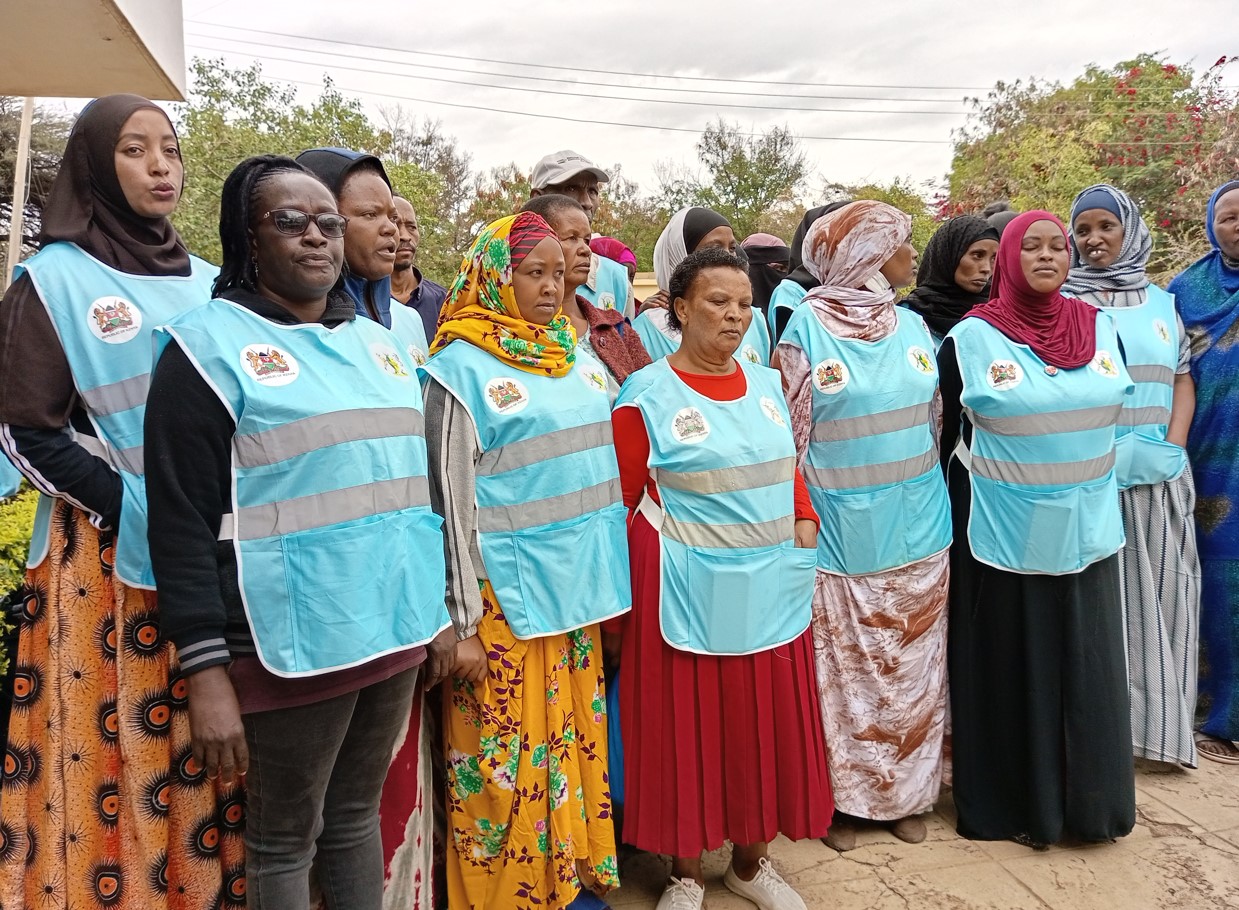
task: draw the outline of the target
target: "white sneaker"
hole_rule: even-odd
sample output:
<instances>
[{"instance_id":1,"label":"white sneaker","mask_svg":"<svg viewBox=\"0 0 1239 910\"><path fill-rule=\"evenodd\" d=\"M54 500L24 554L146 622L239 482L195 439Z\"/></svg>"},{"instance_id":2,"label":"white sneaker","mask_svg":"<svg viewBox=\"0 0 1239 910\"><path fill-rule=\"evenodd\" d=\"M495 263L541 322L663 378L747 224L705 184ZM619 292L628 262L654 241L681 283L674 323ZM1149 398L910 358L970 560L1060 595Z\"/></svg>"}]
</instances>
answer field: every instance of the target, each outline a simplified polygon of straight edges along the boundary
<instances>
[{"instance_id":1,"label":"white sneaker","mask_svg":"<svg viewBox=\"0 0 1239 910\"><path fill-rule=\"evenodd\" d=\"M749 900L762 910L808 910L802 899L775 870L767 858L762 858L759 862L759 869L752 881L743 881L736 874L733 866L729 865L724 876L724 884L732 892Z\"/></svg>"},{"instance_id":2,"label":"white sneaker","mask_svg":"<svg viewBox=\"0 0 1239 910\"><path fill-rule=\"evenodd\" d=\"M672 877L658 902L656 910L702 910L704 899L704 889L694 881L690 879L679 879Z\"/></svg>"}]
</instances>

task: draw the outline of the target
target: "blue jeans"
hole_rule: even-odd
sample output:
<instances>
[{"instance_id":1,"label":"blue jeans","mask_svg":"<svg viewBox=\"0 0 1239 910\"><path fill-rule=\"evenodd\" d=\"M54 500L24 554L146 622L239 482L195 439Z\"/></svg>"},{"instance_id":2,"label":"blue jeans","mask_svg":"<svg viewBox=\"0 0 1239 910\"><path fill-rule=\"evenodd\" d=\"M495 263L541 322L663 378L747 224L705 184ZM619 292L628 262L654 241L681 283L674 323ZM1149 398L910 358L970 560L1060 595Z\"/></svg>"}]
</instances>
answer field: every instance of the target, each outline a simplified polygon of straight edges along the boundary
<instances>
[{"instance_id":1,"label":"blue jeans","mask_svg":"<svg viewBox=\"0 0 1239 910\"><path fill-rule=\"evenodd\" d=\"M379 822L380 797L397 736L408 721L419 668L412 668L368 687L310 705L244 715L250 759L247 787L246 867L249 910L285 910L310 906L309 875L313 862L328 910L381 910L384 872Z\"/></svg>"}]
</instances>

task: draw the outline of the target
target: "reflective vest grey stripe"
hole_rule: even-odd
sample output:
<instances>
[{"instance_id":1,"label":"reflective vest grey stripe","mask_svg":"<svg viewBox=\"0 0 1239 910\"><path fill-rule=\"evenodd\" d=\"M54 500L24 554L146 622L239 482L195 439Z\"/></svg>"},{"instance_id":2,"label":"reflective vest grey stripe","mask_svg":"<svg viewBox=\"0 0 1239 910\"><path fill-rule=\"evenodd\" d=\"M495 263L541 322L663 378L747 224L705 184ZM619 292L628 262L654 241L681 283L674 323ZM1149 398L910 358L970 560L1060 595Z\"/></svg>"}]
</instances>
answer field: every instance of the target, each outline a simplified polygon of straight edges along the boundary
<instances>
[{"instance_id":1,"label":"reflective vest grey stripe","mask_svg":"<svg viewBox=\"0 0 1239 910\"><path fill-rule=\"evenodd\" d=\"M1146 365L1127 365L1128 372L1134 382L1159 383L1173 386L1175 379L1175 371L1169 367L1160 364Z\"/></svg>"},{"instance_id":2,"label":"reflective vest grey stripe","mask_svg":"<svg viewBox=\"0 0 1239 910\"><path fill-rule=\"evenodd\" d=\"M219 539L230 539L234 531L241 541L276 537L357 520L368 516L430 505L428 478L422 475L398 478L265 504L240 508L236 517L224 516L219 535Z\"/></svg>"},{"instance_id":3,"label":"reflective vest grey stripe","mask_svg":"<svg viewBox=\"0 0 1239 910\"><path fill-rule=\"evenodd\" d=\"M898 483L918 478L934 467L938 460L931 450L918 456L903 460L853 467L821 468L806 463L803 468L806 484L820 488L840 490Z\"/></svg>"},{"instance_id":4,"label":"reflective vest grey stripe","mask_svg":"<svg viewBox=\"0 0 1239 910\"><path fill-rule=\"evenodd\" d=\"M665 536L689 547L720 549L735 549L779 546L794 537L794 514L761 523L709 524L678 521L668 514L664 514L661 530Z\"/></svg>"},{"instance_id":5,"label":"reflective vest grey stripe","mask_svg":"<svg viewBox=\"0 0 1239 910\"><path fill-rule=\"evenodd\" d=\"M329 446L349 442L404 436L424 436L424 416L416 408L375 408L332 412L305 418L254 434L235 436L233 443L237 467L252 468L275 464Z\"/></svg>"},{"instance_id":6,"label":"reflective vest grey stripe","mask_svg":"<svg viewBox=\"0 0 1239 910\"><path fill-rule=\"evenodd\" d=\"M622 501L622 490L619 478L615 477L596 485L556 496L515 505L479 507L477 511L479 533L510 533L529 528L565 521L595 512Z\"/></svg>"},{"instance_id":7,"label":"reflective vest grey stripe","mask_svg":"<svg viewBox=\"0 0 1239 910\"><path fill-rule=\"evenodd\" d=\"M104 416L123 412L145 404L149 389L149 374L143 374L113 383L82 391L81 395L91 413L100 416Z\"/></svg>"},{"instance_id":8,"label":"reflective vest grey stripe","mask_svg":"<svg viewBox=\"0 0 1239 910\"><path fill-rule=\"evenodd\" d=\"M970 471L976 475L1000 482L1024 485L1062 485L1087 482L1103 478L1115 465L1115 454L1112 448L1106 455L1083 461L1039 464L1033 463L1019 463L981 457L973 453L970 459Z\"/></svg>"},{"instance_id":9,"label":"reflective vest grey stripe","mask_svg":"<svg viewBox=\"0 0 1239 910\"><path fill-rule=\"evenodd\" d=\"M968 417L976 427L994 435L1027 437L1101 429L1112 426L1123 405L1107 406L1006 417L986 417L967 409Z\"/></svg>"},{"instance_id":10,"label":"reflective vest grey stripe","mask_svg":"<svg viewBox=\"0 0 1239 910\"><path fill-rule=\"evenodd\" d=\"M655 472L654 480L660 487L703 494L727 493L759 488L785 482L794 477L795 458L782 458L758 464L689 472L677 472L660 469Z\"/></svg>"},{"instance_id":11,"label":"reflective vest grey stripe","mask_svg":"<svg viewBox=\"0 0 1239 910\"><path fill-rule=\"evenodd\" d=\"M929 420L929 406L928 402L879 413L824 421L814 424L810 442L838 442L904 430L926 425Z\"/></svg>"},{"instance_id":12,"label":"reflective vest grey stripe","mask_svg":"<svg viewBox=\"0 0 1239 910\"><path fill-rule=\"evenodd\" d=\"M1118 425L1123 426L1131 426L1154 425L1161 426L1168 425L1172 414L1169 409L1158 406L1140 408L1124 408L1119 416Z\"/></svg>"},{"instance_id":13,"label":"reflective vest grey stripe","mask_svg":"<svg viewBox=\"0 0 1239 910\"><path fill-rule=\"evenodd\" d=\"M612 426L609 420L576 427L568 427L492 449L482 454L477 465L476 472L477 476L492 476L521 468L557 457L612 445L613 439Z\"/></svg>"}]
</instances>

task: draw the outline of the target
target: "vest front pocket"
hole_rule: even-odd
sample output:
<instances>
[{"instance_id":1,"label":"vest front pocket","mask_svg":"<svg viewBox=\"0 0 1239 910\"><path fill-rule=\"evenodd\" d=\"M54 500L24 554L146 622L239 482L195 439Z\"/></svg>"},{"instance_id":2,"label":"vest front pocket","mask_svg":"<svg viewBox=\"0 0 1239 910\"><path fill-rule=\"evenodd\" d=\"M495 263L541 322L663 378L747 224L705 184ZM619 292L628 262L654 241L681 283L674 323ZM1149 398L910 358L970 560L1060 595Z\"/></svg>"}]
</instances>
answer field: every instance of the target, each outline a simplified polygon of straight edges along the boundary
<instances>
[{"instance_id":1,"label":"vest front pocket","mask_svg":"<svg viewBox=\"0 0 1239 910\"><path fill-rule=\"evenodd\" d=\"M1116 438L1116 459L1115 470L1120 489L1124 490L1135 486L1156 484L1175 479L1181 476L1187 465L1187 455L1183 448L1166 440L1132 431Z\"/></svg>"},{"instance_id":2,"label":"vest front pocket","mask_svg":"<svg viewBox=\"0 0 1239 910\"><path fill-rule=\"evenodd\" d=\"M627 513L622 504L616 504L563 524L515 533L510 537L511 564L500 555L506 548L502 541L483 541L483 557L501 608L515 636L524 639L572 631L617 615L631 607L625 523ZM492 566L492 553L500 558Z\"/></svg>"},{"instance_id":3,"label":"vest front pocket","mask_svg":"<svg viewBox=\"0 0 1239 910\"><path fill-rule=\"evenodd\" d=\"M720 655L741 655L767 650L795 639L808 627L817 561L816 550L788 545L761 550L722 551L687 548L684 563L686 578L682 596L663 596L660 619L665 639L673 646L683 650Z\"/></svg>"},{"instance_id":4,"label":"vest front pocket","mask_svg":"<svg viewBox=\"0 0 1239 910\"><path fill-rule=\"evenodd\" d=\"M438 633L448 618L442 606L442 590L418 590L415 580L426 573L416 564L443 558L441 547L428 545L440 540L441 519L427 509L399 511L366 520L295 533L283 538L286 563L294 666L280 669L293 672L311 673L360 664L379 655L423 643ZM247 595L253 600L251 589L263 586L263 581L246 582Z\"/></svg>"}]
</instances>

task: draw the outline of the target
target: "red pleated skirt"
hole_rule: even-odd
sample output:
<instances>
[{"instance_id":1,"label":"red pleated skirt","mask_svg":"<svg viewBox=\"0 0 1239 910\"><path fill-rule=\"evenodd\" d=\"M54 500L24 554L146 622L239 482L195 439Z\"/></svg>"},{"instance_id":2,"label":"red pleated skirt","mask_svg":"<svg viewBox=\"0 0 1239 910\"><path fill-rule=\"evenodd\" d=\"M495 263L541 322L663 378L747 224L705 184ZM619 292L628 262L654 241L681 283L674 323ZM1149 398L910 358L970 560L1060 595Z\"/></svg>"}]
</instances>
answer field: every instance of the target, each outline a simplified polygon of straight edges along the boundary
<instances>
[{"instance_id":1,"label":"red pleated skirt","mask_svg":"<svg viewBox=\"0 0 1239 910\"><path fill-rule=\"evenodd\" d=\"M659 622L659 542L657 533L639 513L631 523L629 534L634 606L624 625L620 681L620 705L625 767L624 840L642 850L677 856L691 856L720 847L726 839L741 845L769 841L780 833L793 840L826 835L833 811L825 741L818 705L811 633L807 632L789 645L747 656L724 657L704 656L674 649L662 639Z\"/></svg>"}]
</instances>

